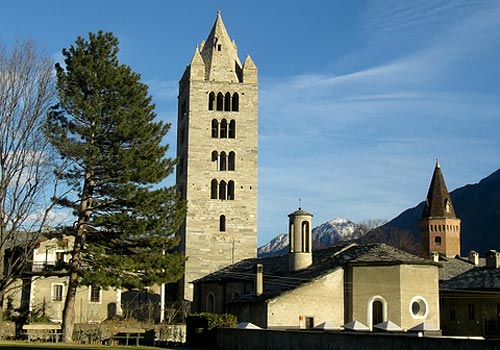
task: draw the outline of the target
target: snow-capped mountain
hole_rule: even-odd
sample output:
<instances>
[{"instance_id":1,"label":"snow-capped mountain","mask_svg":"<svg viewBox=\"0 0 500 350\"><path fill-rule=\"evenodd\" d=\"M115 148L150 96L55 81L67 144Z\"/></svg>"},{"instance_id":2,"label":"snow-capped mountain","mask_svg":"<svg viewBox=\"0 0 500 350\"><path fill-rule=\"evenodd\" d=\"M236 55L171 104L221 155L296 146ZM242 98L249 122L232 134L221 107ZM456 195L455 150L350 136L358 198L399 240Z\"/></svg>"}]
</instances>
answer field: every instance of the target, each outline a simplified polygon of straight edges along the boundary
<instances>
[{"instance_id":1,"label":"snow-capped mountain","mask_svg":"<svg viewBox=\"0 0 500 350\"><path fill-rule=\"evenodd\" d=\"M313 236L313 249L325 248L340 242L348 241L359 238L365 231L362 226L355 223L346 218L340 217L315 227L312 232ZM282 233L258 249L258 256L279 255L287 252L289 241L288 233Z\"/></svg>"},{"instance_id":2,"label":"snow-capped mountain","mask_svg":"<svg viewBox=\"0 0 500 350\"><path fill-rule=\"evenodd\" d=\"M361 226L353 222L346 218L338 217L338 218L322 224L314 228L312 232L313 236L313 249L325 248L337 243L356 239L360 237L364 231Z\"/></svg>"}]
</instances>

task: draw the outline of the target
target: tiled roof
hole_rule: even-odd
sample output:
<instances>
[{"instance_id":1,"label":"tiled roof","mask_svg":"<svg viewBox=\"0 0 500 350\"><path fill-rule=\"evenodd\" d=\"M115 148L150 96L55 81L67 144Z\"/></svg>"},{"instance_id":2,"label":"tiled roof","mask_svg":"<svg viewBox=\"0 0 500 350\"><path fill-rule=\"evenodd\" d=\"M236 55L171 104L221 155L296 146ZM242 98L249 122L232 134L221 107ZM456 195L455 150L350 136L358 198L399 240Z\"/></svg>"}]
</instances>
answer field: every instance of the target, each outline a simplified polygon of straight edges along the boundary
<instances>
[{"instance_id":1,"label":"tiled roof","mask_svg":"<svg viewBox=\"0 0 500 350\"><path fill-rule=\"evenodd\" d=\"M442 282L458 276L476 267L473 263L469 262L466 258L457 257L451 258L440 257L440 262L442 266L439 270L439 278ZM484 266L485 263L484 259L479 259L479 266Z\"/></svg>"},{"instance_id":2,"label":"tiled roof","mask_svg":"<svg viewBox=\"0 0 500 350\"><path fill-rule=\"evenodd\" d=\"M348 265L387 265L410 264L439 265L431 261L415 256L384 244L371 244L367 245L345 244L324 249L313 252L313 264L308 268L298 271L288 271L288 254L270 257L247 259L217 271L193 282L218 282L236 280L255 281L256 276L255 267L258 262L264 265L264 290L262 295L248 294L242 296L234 302L263 301L268 300L315 280L333 271Z\"/></svg>"},{"instance_id":3,"label":"tiled roof","mask_svg":"<svg viewBox=\"0 0 500 350\"><path fill-rule=\"evenodd\" d=\"M479 259L479 266L474 265L463 258L456 257L456 258L441 262L443 267L439 270L440 278L440 289L444 291L461 290L473 290L477 291L482 290L500 290L500 269L487 267L485 265L485 259Z\"/></svg>"}]
</instances>

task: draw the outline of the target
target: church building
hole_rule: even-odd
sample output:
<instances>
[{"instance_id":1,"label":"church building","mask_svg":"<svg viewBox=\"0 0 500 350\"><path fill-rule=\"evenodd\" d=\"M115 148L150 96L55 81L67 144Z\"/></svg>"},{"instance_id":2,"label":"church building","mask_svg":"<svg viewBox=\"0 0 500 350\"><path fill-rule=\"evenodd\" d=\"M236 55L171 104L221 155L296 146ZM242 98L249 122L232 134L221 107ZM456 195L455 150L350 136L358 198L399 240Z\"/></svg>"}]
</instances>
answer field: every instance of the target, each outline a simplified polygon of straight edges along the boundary
<instances>
[{"instance_id":1,"label":"church building","mask_svg":"<svg viewBox=\"0 0 500 350\"><path fill-rule=\"evenodd\" d=\"M175 299L192 301L193 295L192 281L240 260L256 256L257 228L257 194L258 96L257 67L249 56L241 63L235 41L230 38L219 12L208 36L196 50L179 83L177 135L177 156L179 161L176 171L176 186L183 199L187 201L187 213L181 229L181 248L186 257L184 277Z\"/></svg>"}]
</instances>

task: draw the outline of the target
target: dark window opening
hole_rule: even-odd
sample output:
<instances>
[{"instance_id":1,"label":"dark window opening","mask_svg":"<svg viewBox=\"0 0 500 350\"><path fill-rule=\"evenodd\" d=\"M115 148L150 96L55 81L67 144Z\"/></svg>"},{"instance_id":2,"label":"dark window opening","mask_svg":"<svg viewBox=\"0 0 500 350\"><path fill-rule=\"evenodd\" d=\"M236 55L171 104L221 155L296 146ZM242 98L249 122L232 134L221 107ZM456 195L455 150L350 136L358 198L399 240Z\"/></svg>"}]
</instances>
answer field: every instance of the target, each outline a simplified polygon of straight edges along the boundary
<instances>
[{"instance_id":1,"label":"dark window opening","mask_svg":"<svg viewBox=\"0 0 500 350\"><path fill-rule=\"evenodd\" d=\"M235 169L235 153L231 151L230 153L229 151L228 164L228 170L230 171L234 171Z\"/></svg>"},{"instance_id":2,"label":"dark window opening","mask_svg":"<svg viewBox=\"0 0 500 350\"><path fill-rule=\"evenodd\" d=\"M380 323L383 322L383 305L382 301L378 300L377 300L373 302L372 307L372 326Z\"/></svg>"},{"instance_id":3,"label":"dark window opening","mask_svg":"<svg viewBox=\"0 0 500 350\"><path fill-rule=\"evenodd\" d=\"M227 185L225 181L221 181L219 185L219 198L220 200L224 200L228 197L226 197Z\"/></svg>"},{"instance_id":4,"label":"dark window opening","mask_svg":"<svg viewBox=\"0 0 500 350\"><path fill-rule=\"evenodd\" d=\"M218 188L218 184L216 179L213 179L211 182L211 199L217 199Z\"/></svg>"},{"instance_id":5,"label":"dark window opening","mask_svg":"<svg viewBox=\"0 0 500 350\"><path fill-rule=\"evenodd\" d=\"M224 102L224 111L231 111L231 95L228 91L225 95Z\"/></svg>"},{"instance_id":6,"label":"dark window opening","mask_svg":"<svg viewBox=\"0 0 500 350\"><path fill-rule=\"evenodd\" d=\"M234 93L232 97L232 111L239 111L239 97L238 93Z\"/></svg>"},{"instance_id":7,"label":"dark window opening","mask_svg":"<svg viewBox=\"0 0 500 350\"><path fill-rule=\"evenodd\" d=\"M222 45L220 44L217 45L217 50L220 51L221 51L222 47Z\"/></svg>"},{"instance_id":8,"label":"dark window opening","mask_svg":"<svg viewBox=\"0 0 500 350\"><path fill-rule=\"evenodd\" d=\"M228 132L227 127L227 123L226 119L222 119L221 123L220 124L220 138L227 138L228 136L227 137Z\"/></svg>"},{"instance_id":9,"label":"dark window opening","mask_svg":"<svg viewBox=\"0 0 500 350\"><path fill-rule=\"evenodd\" d=\"M229 128L228 132L229 134L229 138L235 138L235 120L231 120L229 124Z\"/></svg>"},{"instance_id":10,"label":"dark window opening","mask_svg":"<svg viewBox=\"0 0 500 350\"><path fill-rule=\"evenodd\" d=\"M233 182L232 180L228 182L228 192L227 199L230 200L234 200L234 180Z\"/></svg>"},{"instance_id":11,"label":"dark window opening","mask_svg":"<svg viewBox=\"0 0 500 350\"><path fill-rule=\"evenodd\" d=\"M220 157L219 166L219 170L222 171L226 171L227 169L227 157L225 152L221 152Z\"/></svg>"},{"instance_id":12,"label":"dark window opening","mask_svg":"<svg viewBox=\"0 0 500 350\"><path fill-rule=\"evenodd\" d=\"M226 230L226 219L225 215L221 215L219 221L219 231L221 232L225 232Z\"/></svg>"},{"instance_id":13,"label":"dark window opening","mask_svg":"<svg viewBox=\"0 0 500 350\"><path fill-rule=\"evenodd\" d=\"M302 251L305 252L310 252L309 241L309 223L308 221L304 221L303 223L302 221Z\"/></svg>"},{"instance_id":14,"label":"dark window opening","mask_svg":"<svg viewBox=\"0 0 500 350\"><path fill-rule=\"evenodd\" d=\"M216 107L217 111L223 111L224 103L224 98L223 94L219 92L217 95L217 103Z\"/></svg>"},{"instance_id":15,"label":"dark window opening","mask_svg":"<svg viewBox=\"0 0 500 350\"><path fill-rule=\"evenodd\" d=\"M214 108L215 97L215 93L214 92L210 92L209 97L208 104L208 108L209 110L213 110Z\"/></svg>"},{"instance_id":16,"label":"dark window opening","mask_svg":"<svg viewBox=\"0 0 500 350\"><path fill-rule=\"evenodd\" d=\"M213 119L211 123L211 132L212 138L218 138L218 134L219 126L218 121L215 119Z\"/></svg>"},{"instance_id":17,"label":"dark window opening","mask_svg":"<svg viewBox=\"0 0 500 350\"><path fill-rule=\"evenodd\" d=\"M436 236L434 239L435 246L436 244L437 246L442 244L442 238L440 236Z\"/></svg>"}]
</instances>

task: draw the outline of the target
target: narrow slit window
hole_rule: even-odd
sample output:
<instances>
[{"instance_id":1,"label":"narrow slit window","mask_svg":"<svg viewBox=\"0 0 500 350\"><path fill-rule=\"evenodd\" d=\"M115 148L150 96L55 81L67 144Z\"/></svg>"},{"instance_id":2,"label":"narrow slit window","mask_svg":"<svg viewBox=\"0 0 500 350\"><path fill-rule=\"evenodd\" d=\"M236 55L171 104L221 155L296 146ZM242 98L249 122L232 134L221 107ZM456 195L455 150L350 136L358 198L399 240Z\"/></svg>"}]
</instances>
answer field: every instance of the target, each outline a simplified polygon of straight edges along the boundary
<instances>
[{"instance_id":1,"label":"narrow slit window","mask_svg":"<svg viewBox=\"0 0 500 350\"><path fill-rule=\"evenodd\" d=\"M226 230L226 219L225 215L221 215L219 219L219 231L221 232L225 232Z\"/></svg>"}]
</instances>

